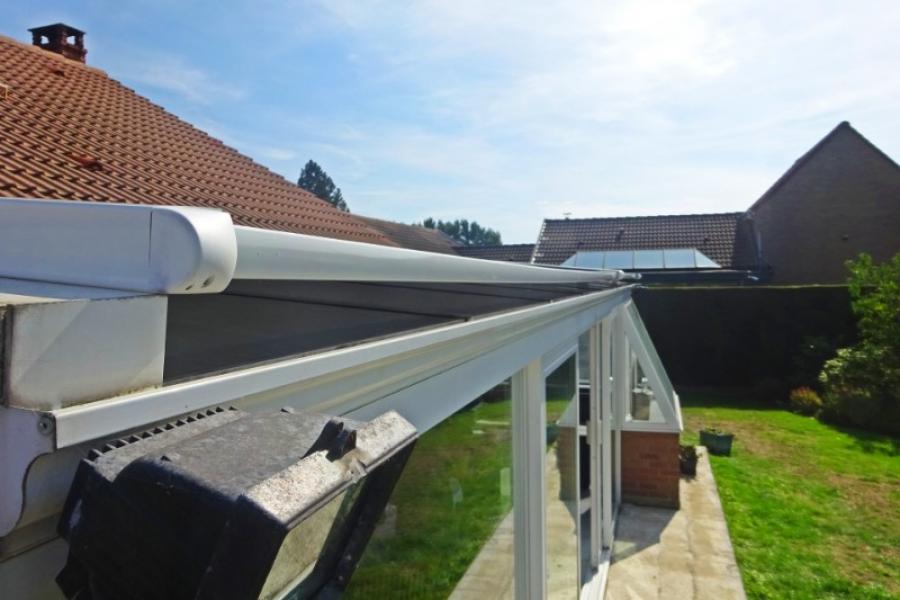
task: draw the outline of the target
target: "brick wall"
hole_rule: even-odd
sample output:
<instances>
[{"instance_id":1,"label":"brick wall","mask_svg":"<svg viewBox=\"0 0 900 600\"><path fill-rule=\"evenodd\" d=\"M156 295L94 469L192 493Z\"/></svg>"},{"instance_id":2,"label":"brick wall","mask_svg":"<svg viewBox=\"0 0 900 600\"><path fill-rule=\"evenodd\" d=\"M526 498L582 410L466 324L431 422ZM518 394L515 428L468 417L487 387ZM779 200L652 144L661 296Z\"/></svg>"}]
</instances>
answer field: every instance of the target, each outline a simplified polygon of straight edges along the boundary
<instances>
[{"instance_id":1,"label":"brick wall","mask_svg":"<svg viewBox=\"0 0 900 600\"><path fill-rule=\"evenodd\" d=\"M771 265L775 284L844 283L848 275L843 263L864 251L872 254L876 261L884 261L900 250L900 169L849 126L842 125L826 138L819 148L761 203L750 211L760 238L763 261Z\"/></svg>"},{"instance_id":2,"label":"brick wall","mask_svg":"<svg viewBox=\"0 0 900 600\"><path fill-rule=\"evenodd\" d=\"M623 431L621 435L621 445L622 451L621 464L622 501L645 505L679 508L679 433L650 433Z\"/></svg>"}]
</instances>

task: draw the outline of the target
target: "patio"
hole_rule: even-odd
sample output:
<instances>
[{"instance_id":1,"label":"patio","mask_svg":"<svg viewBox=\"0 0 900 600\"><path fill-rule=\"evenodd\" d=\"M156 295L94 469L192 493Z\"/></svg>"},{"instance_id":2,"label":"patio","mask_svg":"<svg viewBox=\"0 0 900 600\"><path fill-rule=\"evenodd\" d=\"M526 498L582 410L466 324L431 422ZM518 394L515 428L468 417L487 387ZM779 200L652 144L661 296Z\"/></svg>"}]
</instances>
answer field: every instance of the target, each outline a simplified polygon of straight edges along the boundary
<instances>
[{"instance_id":1,"label":"patio","mask_svg":"<svg viewBox=\"0 0 900 600\"><path fill-rule=\"evenodd\" d=\"M675 510L623 504L620 510L605 598L612 600L645 600L663 598L728 600L746 598L714 479L705 448L698 448L699 457L696 478L682 477L680 489L681 510Z\"/></svg>"}]
</instances>

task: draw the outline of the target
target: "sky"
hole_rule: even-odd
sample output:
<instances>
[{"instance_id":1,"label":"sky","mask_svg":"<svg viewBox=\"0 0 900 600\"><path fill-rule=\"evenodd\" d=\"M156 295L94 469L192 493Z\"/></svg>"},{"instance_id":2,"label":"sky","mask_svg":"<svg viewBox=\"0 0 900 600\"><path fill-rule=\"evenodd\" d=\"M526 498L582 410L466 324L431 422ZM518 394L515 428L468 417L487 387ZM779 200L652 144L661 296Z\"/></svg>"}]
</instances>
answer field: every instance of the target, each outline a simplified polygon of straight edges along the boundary
<instances>
[{"instance_id":1,"label":"sky","mask_svg":"<svg viewBox=\"0 0 900 600\"><path fill-rule=\"evenodd\" d=\"M294 182L310 157L332 176L353 212L403 222L466 218L501 231L505 243L534 242L543 219L735 211L747 209L798 157L845 119L891 156L900 160L900 1L661 1L477 0L429 1L151 0L9 0L0 13L0 34L29 42L27 28L61 21L86 31L87 60L146 97Z\"/></svg>"}]
</instances>

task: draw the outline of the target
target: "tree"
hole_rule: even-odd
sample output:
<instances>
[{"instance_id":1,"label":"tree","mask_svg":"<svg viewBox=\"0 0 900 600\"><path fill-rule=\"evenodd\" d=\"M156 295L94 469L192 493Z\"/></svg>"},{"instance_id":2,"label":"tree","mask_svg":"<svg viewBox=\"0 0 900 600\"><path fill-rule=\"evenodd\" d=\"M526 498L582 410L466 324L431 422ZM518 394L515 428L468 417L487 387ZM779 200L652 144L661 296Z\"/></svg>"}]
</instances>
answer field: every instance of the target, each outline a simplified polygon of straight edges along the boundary
<instances>
[{"instance_id":1,"label":"tree","mask_svg":"<svg viewBox=\"0 0 900 600\"><path fill-rule=\"evenodd\" d=\"M340 188L336 187L333 181L323 169L314 160L309 160L303 168L298 181L299 186L338 209L345 212L349 212L349 208L343 198Z\"/></svg>"},{"instance_id":2,"label":"tree","mask_svg":"<svg viewBox=\"0 0 900 600\"><path fill-rule=\"evenodd\" d=\"M461 245L470 246L498 245L502 243L500 231L483 227L474 221L470 222L465 219L459 219L452 221L435 220L429 216L420 226L441 231L449 236Z\"/></svg>"}]
</instances>

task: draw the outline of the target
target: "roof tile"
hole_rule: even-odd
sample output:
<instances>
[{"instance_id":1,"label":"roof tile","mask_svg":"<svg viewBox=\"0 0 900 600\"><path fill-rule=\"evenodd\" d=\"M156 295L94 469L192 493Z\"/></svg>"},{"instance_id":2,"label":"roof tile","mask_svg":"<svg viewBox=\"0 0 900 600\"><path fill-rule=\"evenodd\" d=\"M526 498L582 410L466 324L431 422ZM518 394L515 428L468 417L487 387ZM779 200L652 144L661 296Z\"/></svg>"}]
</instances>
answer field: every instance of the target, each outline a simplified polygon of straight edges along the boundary
<instances>
[{"instance_id":1,"label":"roof tile","mask_svg":"<svg viewBox=\"0 0 900 600\"><path fill-rule=\"evenodd\" d=\"M0 196L67 198L85 200L214 207L230 212L236 224L395 246L389 238L352 215L340 211L171 114L98 70L0 35L0 82L9 87L8 97L0 100Z\"/></svg>"},{"instance_id":2,"label":"roof tile","mask_svg":"<svg viewBox=\"0 0 900 600\"><path fill-rule=\"evenodd\" d=\"M535 245L533 244L508 244L504 245L466 246L457 248L457 252L463 256L482 259L526 263L530 262Z\"/></svg>"},{"instance_id":3,"label":"roof tile","mask_svg":"<svg viewBox=\"0 0 900 600\"><path fill-rule=\"evenodd\" d=\"M399 246L409 249L448 254L455 254L453 239L438 230L426 228L418 225L411 225L367 217L357 216L371 228L380 232Z\"/></svg>"},{"instance_id":4,"label":"roof tile","mask_svg":"<svg viewBox=\"0 0 900 600\"><path fill-rule=\"evenodd\" d=\"M743 213L727 213L647 216L643 217L624 217L581 219L545 220L534 253L534 263L560 264L580 250L626 250L676 248L696 248L725 268L732 267L732 262L737 224Z\"/></svg>"}]
</instances>

